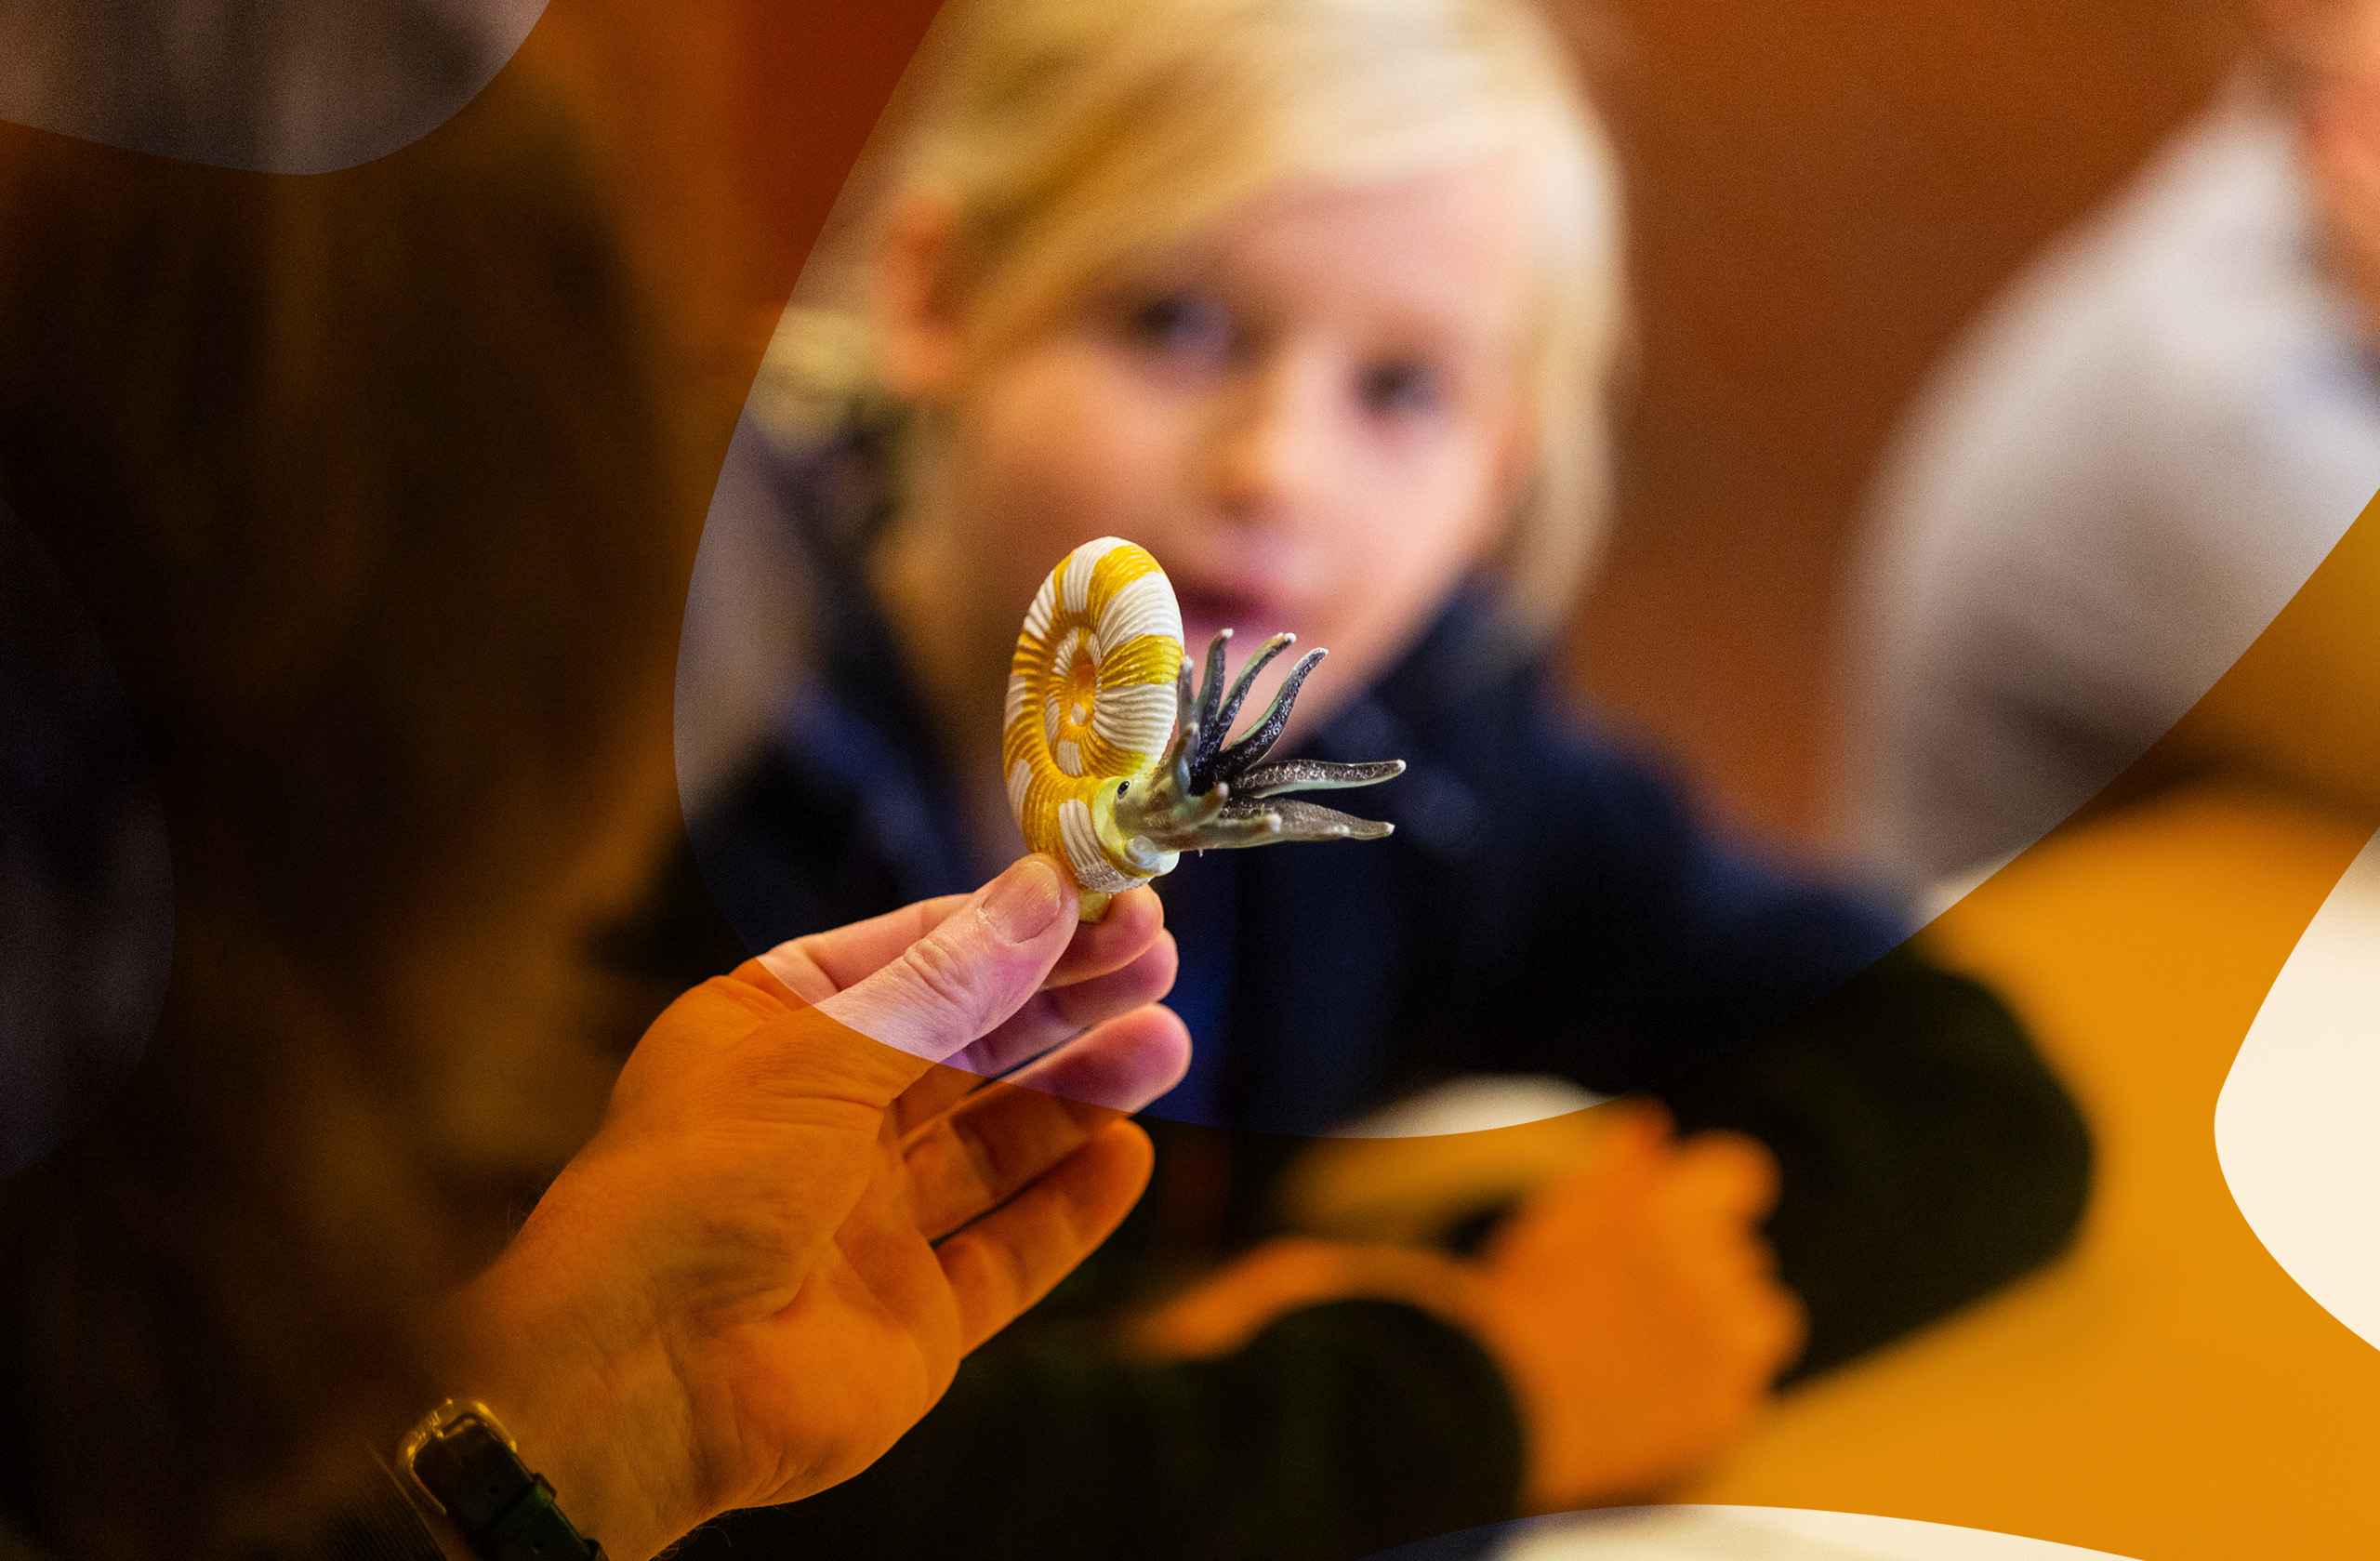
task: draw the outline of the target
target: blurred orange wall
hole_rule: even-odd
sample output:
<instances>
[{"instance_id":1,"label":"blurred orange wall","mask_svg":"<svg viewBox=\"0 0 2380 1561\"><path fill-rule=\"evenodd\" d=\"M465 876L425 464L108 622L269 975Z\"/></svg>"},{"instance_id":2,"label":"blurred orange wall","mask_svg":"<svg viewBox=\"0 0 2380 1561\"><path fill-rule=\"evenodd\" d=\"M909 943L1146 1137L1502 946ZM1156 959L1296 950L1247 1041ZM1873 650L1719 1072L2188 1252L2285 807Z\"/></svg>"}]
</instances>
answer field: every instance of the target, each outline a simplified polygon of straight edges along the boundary
<instances>
[{"instance_id":1,"label":"blurred orange wall","mask_svg":"<svg viewBox=\"0 0 2380 1561\"><path fill-rule=\"evenodd\" d=\"M1826 761L1835 722L1835 614L1863 488L1899 409L1961 324L2051 235L2109 191L2220 83L2242 35L2235 15L2213 0L1607 0L1598 73L1629 177L1641 362L1622 410L1621 496L1605 571L1576 623L1570 648L1578 682L1614 721L1666 754L1722 814L1807 840L1824 826Z\"/></svg>"}]
</instances>

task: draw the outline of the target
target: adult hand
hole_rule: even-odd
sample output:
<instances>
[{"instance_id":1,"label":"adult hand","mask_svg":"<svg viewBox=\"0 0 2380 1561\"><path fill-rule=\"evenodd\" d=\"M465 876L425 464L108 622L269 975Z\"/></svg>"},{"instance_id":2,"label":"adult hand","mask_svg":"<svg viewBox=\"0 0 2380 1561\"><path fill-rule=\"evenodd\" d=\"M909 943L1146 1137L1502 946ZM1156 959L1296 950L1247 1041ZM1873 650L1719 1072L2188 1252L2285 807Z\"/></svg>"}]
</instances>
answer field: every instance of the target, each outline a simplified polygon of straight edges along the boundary
<instances>
[{"instance_id":1,"label":"adult hand","mask_svg":"<svg viewBox=\"0 0 2380 1561\"><path fill-rule=\"evenodd\" d=\"M813 1494L865 1468L939 1398L962 1356L1038 1298L1115 1227L1145 1185L1152 1151L1125 1116L1172 1085L1186 1065L1189 1039L1177 1019L1150 1004L1170 986L1176 959L1154 893L1121 895L1102 924L1078 926L1076 891L1047 858L1026 858L973 896L951 897L784 946L684 995L654 1023L623 1070L599 1133L560 1175L501 1259L456 1299L444 1324L442 1374L455 1392L487 1401L578 1525L619 1561L641 1561L719 1511ZM982 1080L1038 1058L1007 1082Z\"/></svg>"},{"instance_id":2,"label":"adult hand","mask_svg":"<svg viewBox=\"0 0 2380 1561\"><path fill-rule=\"evenodd\" d=\"M1265 1244L1143 1321L1134 1337L1143 1349L1168 1357L1211 1356L1237 1349L1272 1319L1298 1307L1353 1298L1394 1299L1419 1305L1472 1331L1501 1365L1522 1412L1528 1449L1524 1498L1533 1511L1561 1510L1654 1492L1695 1470L1747 1428L1805 1331L1800 1303L1777 1282L1758 1225L1777 1194L1774 1161L1754 1140L1714 1131L1675 1140L1659 1105L1634 1100L1596 1108L1606 1126L1574 1168L1524 1202L1474 1263L1421 1250L1290 1237Z\"/></svg>"}]
</instances>

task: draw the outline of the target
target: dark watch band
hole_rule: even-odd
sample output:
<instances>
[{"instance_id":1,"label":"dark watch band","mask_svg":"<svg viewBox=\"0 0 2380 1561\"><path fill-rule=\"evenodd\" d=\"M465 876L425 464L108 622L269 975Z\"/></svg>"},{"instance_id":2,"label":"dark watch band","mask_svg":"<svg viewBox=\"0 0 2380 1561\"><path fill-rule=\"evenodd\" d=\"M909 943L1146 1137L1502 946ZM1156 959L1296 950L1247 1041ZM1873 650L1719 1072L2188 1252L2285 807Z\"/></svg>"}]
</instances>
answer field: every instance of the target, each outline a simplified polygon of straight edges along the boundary
<instances>
[{"instance_id":1,"label":"dark watch band","mask_svg":"<svg viewBox=\"0 0 2380 1561\"><path fill-rule=\"evenodd\" d=\"M600 1544L582 1537L559 1508L549 1483L528 1469L493 1412L477 1401L447 1400L415 1427L399 1449L398 1473L413 1490L456 1528L481 1561L606 1561Z\"/></svg>"}]
</instances>

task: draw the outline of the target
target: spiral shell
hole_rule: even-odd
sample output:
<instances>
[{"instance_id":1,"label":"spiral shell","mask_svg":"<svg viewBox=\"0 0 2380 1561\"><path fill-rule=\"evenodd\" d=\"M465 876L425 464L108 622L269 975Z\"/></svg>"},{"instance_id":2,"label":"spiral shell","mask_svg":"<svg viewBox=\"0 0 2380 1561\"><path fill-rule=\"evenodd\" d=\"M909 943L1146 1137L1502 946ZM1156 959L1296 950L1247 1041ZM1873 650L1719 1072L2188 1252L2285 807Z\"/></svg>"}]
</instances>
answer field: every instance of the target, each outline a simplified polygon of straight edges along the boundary
<instances>
[{"instance_id":1,"label":"spiral shell","mask_svg":"<svg viewBox=\"0 0 2380 1561\"><path fill-rule=\"evenodd\" d=\"M1112 800L1123 784L1153 769L1172 735L1177 719L1177 679L1184 658L1179 607L1167 577L1147 550L1116 537L1102 537L1072 549L1045 580L1030 605L1014 655L1007 693L1002 759L1010 799L1029 850L1051 853L1067 865L1087 898L1124 892L1171 866L1171 856L1154 856L1144 841L1136 852L1116 828Z\"/></svg>"}]
</instances>

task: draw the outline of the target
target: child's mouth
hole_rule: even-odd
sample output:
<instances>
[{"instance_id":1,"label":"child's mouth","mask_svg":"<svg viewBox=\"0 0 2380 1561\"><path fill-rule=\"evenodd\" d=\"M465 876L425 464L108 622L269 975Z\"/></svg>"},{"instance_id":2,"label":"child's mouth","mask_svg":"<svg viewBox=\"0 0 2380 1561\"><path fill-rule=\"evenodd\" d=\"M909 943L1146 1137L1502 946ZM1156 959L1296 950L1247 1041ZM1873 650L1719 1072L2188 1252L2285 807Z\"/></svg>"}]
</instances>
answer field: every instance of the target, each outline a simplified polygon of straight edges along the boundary
<instances>
[{"instance_id":1,"label":"child's mouth","mask_svg":"<svg viewBox=\"0 0 2380 1561\"><path fill-rule=\"evenodd\" d=\"M1183 616L1185 648L1193 656L1202 655L1215 632L1227 627L1235 631L1231 659L1235 665L1267 636L1289 628L1283 608L1256 594L1213 590L1177 583L1177 596Z\"/></svg>"},{"instance_id":2,"label":"child's mouth","mask_svg":"<svg viewBox=\"0 0 2380 1561\"><path fill-rule=\"evenodd\" d=\"M1211 641L1218 631L1227 628L1234 631L1226 655L1226 677L1236 679L1251 655L1274 634L1296 630L1289 610L1276 599L1251 592L1216 590L1177 583L1177 599L1182 611L1184 648L1193 664L1202 668ZM1243 722L1264 708L1297 658L1294 654L1277 657L1255 681L1242 719Z\"/></svg>"}]
</instances>

